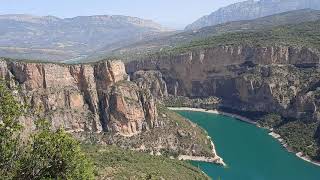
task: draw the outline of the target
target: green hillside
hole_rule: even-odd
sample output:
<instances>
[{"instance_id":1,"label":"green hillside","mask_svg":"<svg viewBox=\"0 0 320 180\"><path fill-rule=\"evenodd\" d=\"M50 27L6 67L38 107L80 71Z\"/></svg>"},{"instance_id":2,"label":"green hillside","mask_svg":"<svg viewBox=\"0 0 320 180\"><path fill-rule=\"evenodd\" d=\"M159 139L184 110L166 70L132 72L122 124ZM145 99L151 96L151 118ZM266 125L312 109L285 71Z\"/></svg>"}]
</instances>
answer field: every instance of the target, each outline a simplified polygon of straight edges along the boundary
<instances>
[{"instance_id":1,"label":"green hillside","mask_svg":"<svg viewBox=\"0 0 320 180\"><path fill-rule=\"evenodd\" d=\"M197 168L186 162L176 160L172 160L168 158L161 156L152 156L148 154L133 151L125 150L119 148L114 146L106 146L84 145L83 148L88 155L93 161L95 166L95 174L98 179L115 179L119 180L124 179L138 180L165 179L176 180L181 179L185 180L206 179L210 179Z\"/></svg>"},{"instance_id":2,"label":"green hillside","mask_svg":"<svg viewBox=\"0 0 320 180\"><path fill-rule=\"evenodd\" d=\"M157 52L168 52L168 50L174 50L183 48L187 49L191 47L198 46L201 48L201 46L225 44L230 43L238 43L243 40L250 43L259 37L259 41L272 38L273 41L283 40L288 41L289 39L291 43L298 44L291 40L295 40L299 41L302 37L310 37L311 32L303 32L309 29L317 34L318 26L314 26L314 24L319 24L320 16L320 11L308 9L304 9L302 10L297 10L251 20L230 22L223 24L207 27L194 31L187 31L146 41L142 41L125 47L120 48L106 55L113 57L118 57L124 60L138 59L148 54L153 54ZM296 35L300 36L300 39L292 39ZM98 57L88 57L92 60ZM308 25L308 27L304 27L304 25ZM279 26L283 26L280 29ZM300 34L301 31L304 34ZM307 38L305 41L310 39ZM316 39L314 41L316 44Z\"/></svg>"},{"instance_id":3,"label":"green hillside","mask_svg":"<svg viewBox=\"0 0 320 180\"><path fill-rule=\"evenodd\" d=\"M254 47L263 46L280 46L303 47L312 48L316 49L320 48L320 19L319 21L302 23L297 25L290 25L278 26L270 29L253 31L251 32L239 32L225 33L218 36L214 36L194 41L161 51L153 53L148 54L143 58L148 58L152 56L175 55L194 50L201 49L217 47L220 46L233 45L256 46Z\"/></svg>"}]
</instances>

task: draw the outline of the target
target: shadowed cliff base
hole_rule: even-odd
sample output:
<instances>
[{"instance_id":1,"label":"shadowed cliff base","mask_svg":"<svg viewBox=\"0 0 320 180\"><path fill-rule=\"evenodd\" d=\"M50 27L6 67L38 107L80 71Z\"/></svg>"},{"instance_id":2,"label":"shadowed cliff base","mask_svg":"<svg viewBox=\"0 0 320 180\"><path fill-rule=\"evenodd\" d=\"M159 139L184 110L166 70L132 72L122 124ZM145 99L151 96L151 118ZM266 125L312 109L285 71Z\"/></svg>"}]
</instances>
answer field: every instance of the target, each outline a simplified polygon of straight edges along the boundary
<instances>
[{"instance_id":1,"label":"shadowed cliff base","mask_svg":"<svg viewBox=\"0 0 320 180\"><path fill-rule=\"evenodd\" d=\"M0 77L5 79L10 89L19 88L15 95L20 102L30 108L29 114L20 118L20 122L24 125L26 135L34 130L34 119L39 117L48 119L53 130L62 128L84 142L114 145L122 148L175 158L179 156L198 156L214 159L214 163L224 164L215 152L214 147L204 130L173 112L169 111L161 105L161 101L158 97L166 94L150 88L147 80L139 81L143 75L138 73L131 80L126 73L124 64L119 61L107 61L94 64L66 65L47 63L33 63L17 61L0 61ZM158 77L159 73L150 73L150 76ZM159 83L157 87L165 84Z\"/></svg>"},{"instance_id":2,"label":"shadowed cliff base","mask_svg":"<svg viewBox=\"0 0 320 180\"><path fill-rule=\"evenodd\" d=\"M319 21L312 23L305 23L297 25L290 25L277 27L270 30L242 33L232 33L210 38L202 41L198 41L172 51L166 51L134 61L126 63L126 69L129 74L139 71L159 71L162 75L160 81L164 81L169 95L169 106L183 102L184 98L175 100L175 98L184 97L192 99L187 104L219 109L244 116L253 116L255 121L267 118L271 114L275 114L280 117L276 122L271 118L269 127L273 128L295 152L300 152L314 160L319 160L320 155L318 138L319 131L317 131L320 122L319 81L320 76L319 65L320 59L318 37Z\"/></svg>"}]
</instances>

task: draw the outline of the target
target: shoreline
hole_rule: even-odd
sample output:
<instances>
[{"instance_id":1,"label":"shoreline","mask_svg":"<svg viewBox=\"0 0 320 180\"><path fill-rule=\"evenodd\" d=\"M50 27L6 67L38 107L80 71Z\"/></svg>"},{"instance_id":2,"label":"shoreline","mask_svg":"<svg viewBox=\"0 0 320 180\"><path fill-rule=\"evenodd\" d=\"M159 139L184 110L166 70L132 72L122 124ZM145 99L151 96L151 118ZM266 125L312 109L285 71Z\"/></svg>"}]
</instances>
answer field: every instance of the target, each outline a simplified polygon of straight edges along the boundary
<instances>
[{"instance_id":1,"label":"shoreline","mask_svg":"<svg viewBox=\"0 0 320 180\"><path fill-rule=\"evenodd\" d=\"M275 133L272 129L265 128L267 129L271 132L269 133L267 133L275 139L280 142L280 143L288 152L293 153L299 158L303 160L308 162L317 166L320 166L320 162L317 162L310 159L309 157L305 156L304 156L303 152L297 152L297 153L293 151L290 149L289 148L289 147L284 141L279 134Z\"/></svg>"},{"instance_id":2,"label":"shoreline","mask_svg":"<svg viewBox=\"0 0 320 180\"><path fill-rule=\"evenodd\" d=\"M236 114L228 113L216 110L210 110L199 108L180 107L166 107L170 110L177 111L187 111L202 112L206 113L222 115L230 117L232 117L241 121L244 122L255 125L256 126L259 128L262 128L264 127L262 127L258 126L257 122L255 122L251 120L250 119ZM266 129L270 131L268 134L269 135L278 141L289 153L293 153L299 158L307 162L317 166L320 166L320 162L313 161L312 159L306 156L304 156L302 152L293 152L293 151L289 149L289 147L284 141L279 134L275 133L273 130L273 129L264 128L265 129Z\"/></svg>"},{"instance_id":3,"label":"shoreline","mask_svg":"<svg viewBox=\"0 0 320 180\"><path fill-rule=\"evenodd\" d=\"M166 107L170 110L176 111L174 110L180 111L178 110L182 111L186 111L203 112L213 114L223 115L226 116L234 118L250 124L257 125L257 122L253 121L248 118L238 115L230 113L228 113L216 110L209 110L200 108L196 108L180 107Z\"/></svg>"},{"instance_id":4,"label":"shoreline","mask_svg":"<svg viewBox=\"0 0 320 180\"><path fill-rule=\"evenodd\" d=\"M212 147L212 152L214 155L214 157L197 156L184 155L180 155L178 156L178 160L187 160L203 162L214 163L221 166L226 167L227 165L219 155L217 154L215 146L213 142L212 141L210 136L206 137L209 139Z\"/></svg>"}]
</instances>

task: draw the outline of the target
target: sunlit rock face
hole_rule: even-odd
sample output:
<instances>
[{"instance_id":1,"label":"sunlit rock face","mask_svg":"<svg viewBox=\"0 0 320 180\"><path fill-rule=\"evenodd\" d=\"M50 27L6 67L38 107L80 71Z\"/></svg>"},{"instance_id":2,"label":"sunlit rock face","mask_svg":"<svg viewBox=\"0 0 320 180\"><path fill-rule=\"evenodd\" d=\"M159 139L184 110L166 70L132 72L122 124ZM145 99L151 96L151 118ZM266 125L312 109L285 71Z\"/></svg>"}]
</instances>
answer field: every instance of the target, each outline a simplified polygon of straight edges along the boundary
<instances>
[{"instance_id":1,"label":"sunlit rock face","mask_svg":"<svg viewBox=\"0 0 320 180\"><path fill-rule=\"evenodd\" d=\"M201 49L187 52L182 54L163 56L156 58L133 61L126 64L126 68L129 74L143 70L144 71L160 71L162 75L162 80L166 83L168 94L179 96L185 96L193 98L205 98L213 96L221 99L221 106L225 108L241 111L273 112L279 113L286 117L290 117L312 121L319 121L319 99L320 79L319 64L320 56L318 50L309 48L295 48L287 46L262 46L258 47L246 46L236 46L230 45Z\"/></svg>"},{"instance_id":2,"label":"sunlit rock face","mask_svg":"<svg viewBox=\"0 0 320 180\"><path fill-rule=\"evenodd\" d=\"M92 65L67 65L18 62L14 62L0 61L0 77L6 79L9 83L12 89L19 87L20 89L17 96L22 102L30 107L30 116L35 116L44 117L50 120L52 127L55 129L62 127L70 132L81 132L85 131L98 133L103 131L117 133L123 135L130 136L152 128L157 121L157 114L155 102L151 93L138 87L135 83L127 81L128 77L126 73L124 64L120 61L108 61L99 63ZM21 120L27 127L27 129L34 129L34 118L25 117Z\"/></svg>"},{"instance_id":3,"label":"sunlit rock face","mask_svg":"<svg viewBox=\"0 0 320 180\"><path fill-rule=\"evenodd\" d=\"M162 75L160 71L138 71L133 74L132 79L138 86L145 89L149 89L154 97L160 100L168 96L167 87Z\"/></svg>"}]
</instances>

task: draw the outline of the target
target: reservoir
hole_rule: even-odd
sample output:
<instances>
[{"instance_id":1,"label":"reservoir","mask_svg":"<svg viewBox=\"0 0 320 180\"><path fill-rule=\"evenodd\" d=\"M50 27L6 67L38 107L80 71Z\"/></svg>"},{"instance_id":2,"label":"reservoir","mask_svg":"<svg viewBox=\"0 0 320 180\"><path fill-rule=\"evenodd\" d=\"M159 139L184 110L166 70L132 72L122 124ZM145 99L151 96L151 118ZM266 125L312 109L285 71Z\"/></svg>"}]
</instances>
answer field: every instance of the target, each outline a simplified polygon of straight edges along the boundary
<instances>
[{"instance_id":1,"label":"reservoir","mask_svg":"<svg viewBox=\"0 0 320 180\"><path fill-rule=\"evenodd\" d=\"M189 119L206 130L215 144L218 155L224 159L224 162L229 166L223 167L211 163L197 162L192 162L193 165L198 167L214 180L299 180L320 180L320 167L307 162L286 151L277 140L268 135L268 130L263 129L251 124L243 122L234 118L221 115L205 113L203 112L181 111L176 111L181 115Z\"/></svg>"}]
</instances>

